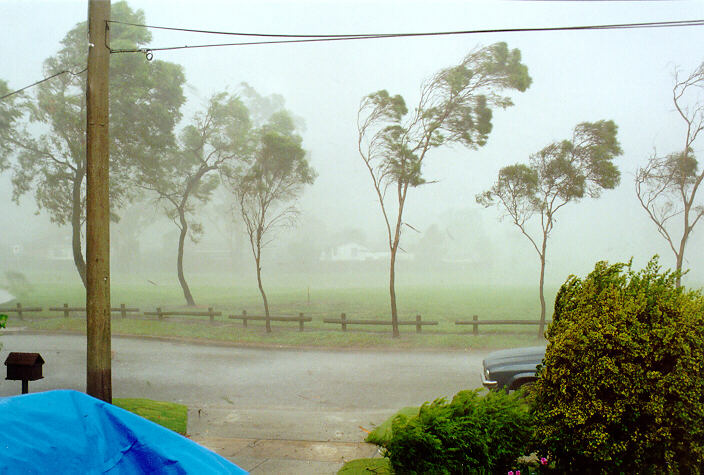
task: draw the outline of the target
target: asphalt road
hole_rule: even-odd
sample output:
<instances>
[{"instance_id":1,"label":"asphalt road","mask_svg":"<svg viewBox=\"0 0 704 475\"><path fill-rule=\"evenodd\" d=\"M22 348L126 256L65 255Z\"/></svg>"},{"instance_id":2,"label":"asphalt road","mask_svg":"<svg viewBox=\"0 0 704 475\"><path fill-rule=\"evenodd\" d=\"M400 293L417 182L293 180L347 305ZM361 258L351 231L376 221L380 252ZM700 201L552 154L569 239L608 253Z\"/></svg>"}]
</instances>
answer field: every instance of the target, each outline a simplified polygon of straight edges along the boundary
<instances>
[{"instance_id":1,"label":"asphalt road","mask_svg":"<svg viewBox=\"0 0 704 475\"><path fill-rule=\"evenodd\" d=\"M189 406L189 432L196 437L223 437L331 441L361 441L365 434L361 428L370 429L403 406L418 405L439 397L449 398L459 390L480 387L480 367L484 352L335 351L245 348L116 337L112 340L113 356L113 397L138 397L179 402ZM46 362L43 369L44 379L29 383L30 392L64 388L85 391L85 363L86 345L85 336L5 333L0 338L3 345L0 356L3 362L10 351L39 352ZM16 395L21 391L20 382L1 380L0 396Z\"/></svg>"}]
</instances>

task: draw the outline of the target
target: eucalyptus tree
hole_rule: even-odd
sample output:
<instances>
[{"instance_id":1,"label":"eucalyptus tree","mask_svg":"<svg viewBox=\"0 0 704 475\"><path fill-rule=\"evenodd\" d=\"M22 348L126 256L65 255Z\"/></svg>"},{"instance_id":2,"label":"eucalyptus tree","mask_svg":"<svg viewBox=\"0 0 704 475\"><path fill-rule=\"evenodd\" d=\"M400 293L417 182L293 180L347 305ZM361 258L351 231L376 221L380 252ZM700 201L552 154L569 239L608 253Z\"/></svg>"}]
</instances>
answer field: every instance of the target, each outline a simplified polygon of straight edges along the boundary
<instances>
[{"instance_id":1,"label":"eucalyptus tree","mask_svg":"<svg viewBox=\"0 0 704 475\"><path fill-rule=\"evenodd\" d=\"M685 131L681 149L665 156L652 155L645 166L639 169L635 177L635 187L638 200L650 219L655 224L659 234L664 238L675 256L677 273L676 286L681 286L681 274L687 242L694 228L704 214L704 201L697 194L704 178L704 168L700 169L694 153L694 145L700 133L704 128L704 98L701 93L704 88L704 61L690 74L684 79L675 74L675 83L672 90L672 101L679 116L684 123Z\"/></svg>"},{"instance_id":2,"label":"eucalyptus tree","mask_svg":"<svg viewBox=\"0 0 704 475\"><path fill-rule=\"evenodd\" d=\"M295 131L294 121L288 112L281 110L272 114L267 123L255 132L256 140L254 158L251 164L239 174L229 174L230 184L235 195L248 238L255 263L258 287L262 298L266 319L266 331L271 332L269 304L262 281L262 253L264 248L275 239L278 229L294 225L299 213L294 201L301 195L305 185L314 183L316 174L308 162L301 138Z\"/></svg>"},{"instance_id":3,"label":"eucalyptus tree","mask_svg":"<svg viewBox=\"0 0 704 475\"><path fill-rule=\"evenodd\" d=\"M458 65L441 70L422 85L418 105L410 114L402 96L389 94L385 89L363 97L358 114L358 151L369 173L383 216L390 254L389 275L389 286L392 328L394 337L399 337L397 306L395 288L395 263L404 225L403 215L409 189L426 184L422 167L430 151L441 146L459 144L471 149L476 149L486 144L492 128L492 108L506 108L513 105L511 98L498 93L505 90L525 91L532 81L517 49L510 50L505 42L471 51Z\"/></svg>"},{"instance_id":4,"label":"eucalyptus tree","mask_svg":"<svg viewBox=\"0 0 704 475\"><path fill-rule=\"evenodd\" d=\"M175 147L159 156L159 160L143 162L140 172L139 181L142 187L155 193L157 201L168 218L172 220L179 230L177 249L177 276L187 304L193 306L195 301L185 277L183 262L185 242L187 237L196 243L203 231L199 218L199 205L208 201L219 183L219 170L223 167L237 168L248 160L250 151L250 122L247 108L238 97L222 91L211 97L204 111L195 114L191 123L183 128Z\"/></svg>"},{"instance_id":5,"label":"eucalyptus tree","mask_svg":"<svg viewBox=\"0 0 704 475\"><path fill-rule=\"evenodd\" d=\"M17 101L8 118L5 101L1 102L0 121L4 121L0 138L0 151L7 157L12 170L13 200L18 203L22 195L32 192L38 209L47 212L53 223L71 226L74 264L85 286L86 269L81 235L85 219L86 129L86 83L84 74L88 47L87 26L83 21L70 30L61 42L61 49L53 56L45 60L43 70L47 77L63 71L69 71L37 86ZM180 119L180 108L184 100L182 89L185 79L181 66L163 61L146 62L141 55L120 54L111 57L110 74L110 158L110 196L113 219L117 219L117 212L135 193L135 163L148 161L174 142L174 126ZM147 47L152 35L145 29L113 24L110 31L111 47L129 49ZM112 18L138 24L146 23L143 11L132 11L124 1L112 5Z\"/></svg>"},{"instance_id":6,"label":"eucalyptus tree","mask_svg":"<svg viewBox=\"0 0 704 475\"><path fill-rule=\"evenodd\" d=\"M570 202L576 202L586 196L597 199L603 190L616 188L620 180L620 172L612 160L623 152L617 138L617 127L614 121L585 122L577 125L570 140L552 143L530 157L530 164L517 164L501 168L497 180L490 190L476 196L477 202L487 207L495 204L506 211L513 223L530 242L538 254L540 262L539 295L541 306L539 336L543 336L546 317L546 304L544 294L544 284L547 244L548 239L554 227L556 213ZM537 235L530 231L527 222L536 214L540 221L540 231Z\"/></svg>"}]
</instances>

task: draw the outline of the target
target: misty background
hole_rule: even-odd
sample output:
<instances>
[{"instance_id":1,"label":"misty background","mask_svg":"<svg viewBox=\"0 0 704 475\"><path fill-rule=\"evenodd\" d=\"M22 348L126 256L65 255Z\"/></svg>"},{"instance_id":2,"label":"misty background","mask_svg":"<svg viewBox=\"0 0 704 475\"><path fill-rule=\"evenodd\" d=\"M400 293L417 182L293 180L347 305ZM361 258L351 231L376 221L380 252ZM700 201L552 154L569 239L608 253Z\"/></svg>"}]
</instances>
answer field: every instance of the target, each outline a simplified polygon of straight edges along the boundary
<instances>
[{"instance_id":1,"label":"misty background","mask_svg":"<svg viewBox=\"0 0 704 475\"><path fill-rule=\"evenodd\" d=\"M512 95L515 106L495 112L488 144L475 152L461 147L433 149L424 163L424 177L433 183L411 190L404 215L410 226L402 237L396 281L401 285L522 285L537 288L539 258L529 242L499 209L477 205L475 195L492 187L500 168L521 161L550 143L569 138L575 125L583 121L614 120L624 154L614 160L621 172L621 185L597 198L568 204L559 214L547 248L546 284L556 287L570 274L585 275L598 260L625 261L633 257L637 269L658 253L664 267L675 267L674 256L636 200L633 177L655 151L664 154L681 150L686 131L671 102L674 70L687 74L704 60L702 27L674 28L466 35L157 51L154 58L182 64L187 82L183 124L216 92L226 89L236 94L244 81L262 95L281 94L288 110L304 121L303 146L318 177L299 200L300 216L297 227L283 231L264 253L264 281L282 287L387 286L388 262L385 229L369 175L357 151L357 114L362 97L382 88L404 97L409 108L415 107L422 81L443 68L456 64L472 49L501 41L519 50L534 82L525 93ZM143 10L149 25L259 33L340 34L447 31L478 29L543 27L702 19L704 10L702 2L534 2L294 1L285 2L187 1L130 1L130 8ZM30 1L0 0L0 76L14 90L44 77L42 62L57 51L64 35L87 16L86 1ZM80 282L72 262L70 228L53 225L45 214L37 214L33 195L25 195L17 207L12 201L9 173L0 174L0 271L49 272ZM113 280L127 279L175 286L177 228L147 199L120 211L122 219L111 227ZM202 208L203 238L196 244L188 242L185 253L186 276L216 276L220 283L255 287L254 266L246 234L224 191ZM688 242L684 267L691 270L682 283L696 288L704 284L704 224L698 225ZM152 47L234 42L236 38L152 30ZM702 156L700 142L694 156Z\"/></svg>"}]
</instances>

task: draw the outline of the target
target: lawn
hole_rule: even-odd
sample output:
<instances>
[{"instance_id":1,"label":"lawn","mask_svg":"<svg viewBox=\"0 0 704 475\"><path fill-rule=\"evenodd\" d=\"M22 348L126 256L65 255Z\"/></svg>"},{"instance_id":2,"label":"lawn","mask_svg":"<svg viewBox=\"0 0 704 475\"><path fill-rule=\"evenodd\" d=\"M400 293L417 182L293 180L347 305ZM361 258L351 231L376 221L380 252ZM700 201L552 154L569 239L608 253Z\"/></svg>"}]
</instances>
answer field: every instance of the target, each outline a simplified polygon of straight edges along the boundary
<instances>
[{"instance_id":1,"label":"lawn","mask_svg":"<svg viewBox=\"0 0 704 475\"><path fill-rule=\"evenodd\" d=\"M113 404L116 406L131 412L167 428L182 435L186 435L187 427L187 407L183 405L175 403L136 398L121 398L119 399L113 399Z\"/></svg>"}]
</instances>

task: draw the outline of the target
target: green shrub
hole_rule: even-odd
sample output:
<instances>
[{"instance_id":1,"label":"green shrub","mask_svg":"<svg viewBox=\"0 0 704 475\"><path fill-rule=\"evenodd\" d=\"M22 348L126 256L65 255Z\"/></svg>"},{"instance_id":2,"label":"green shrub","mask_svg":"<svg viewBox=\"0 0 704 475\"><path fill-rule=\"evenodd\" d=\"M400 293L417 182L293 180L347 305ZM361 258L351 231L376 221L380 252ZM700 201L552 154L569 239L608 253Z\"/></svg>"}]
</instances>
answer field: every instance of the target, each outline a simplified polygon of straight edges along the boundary
<instances>
[{"instance_id":1,"label":"green shrub","mask_svg":"<svg viewBox=\"0 0 704 475\"><path fill-rule=\"evenodd\" d=\"M518 456L523 455L532 431L531 417L528 404L520 393L507 394L503 392L490 393L482 397L478 390L458 392L449 404L443 398L430 403L424 403L416 417L397 416L392 423L392 436L385 449L385 454L389 459L395 473L414 474L418 473L447 474L504 472L513 465Z\"/></svg>"},{"instance_id":2,"label":"green shrub","mask_svg":"<svg viewBox=\"0 0 704 475\"><path fill-rule=\"evenodd\" d=\"M704 456L704 298L701 293L676 287L676 273L662 272L655 257L642 271L634 272L630 263L610 265L601 261L584 280L571 276L557 294L553 322L547 331L548 345L541 375L535 386L536 446L542 454L546 451L560 473L699 473Z\"/></svg>"},{"instance_id":3,"label":"green shrub","mask_svg":"<svg viewBox=\"0 0 704 475\"><path fill-rule=\"evenodd\" d=\"M419 407L415 406L409 406L401 409L383 422L368 434L364 441L366 442L381 446L386 446L392 435L392 424L394 419L399 415L410 417L418 415L419 411Z\"/></svg>"}]
</instances>

